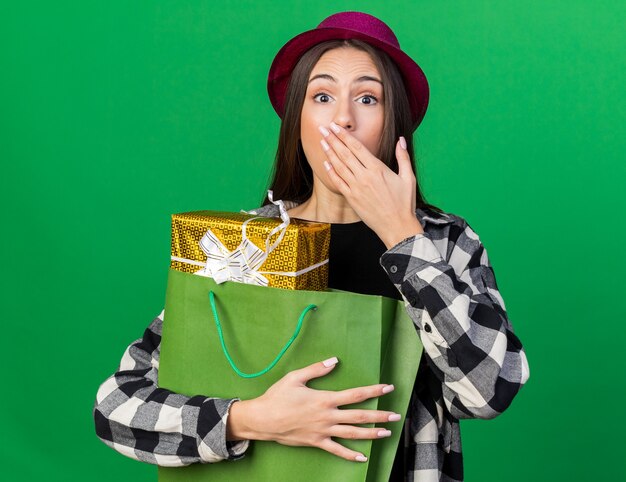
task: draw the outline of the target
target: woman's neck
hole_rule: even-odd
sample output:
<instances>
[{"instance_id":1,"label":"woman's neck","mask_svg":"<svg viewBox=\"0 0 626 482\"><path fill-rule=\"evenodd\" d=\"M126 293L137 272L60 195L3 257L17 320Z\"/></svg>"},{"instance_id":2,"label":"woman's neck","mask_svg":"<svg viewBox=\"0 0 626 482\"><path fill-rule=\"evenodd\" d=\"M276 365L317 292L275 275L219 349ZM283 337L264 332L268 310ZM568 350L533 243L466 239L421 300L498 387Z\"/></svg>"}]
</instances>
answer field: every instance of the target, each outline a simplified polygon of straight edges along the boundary
<instances>
[{"instance_id":1,"label":"woman's neck","mask_svg":"<svg viewBox=\"0 0 626 482\"><path fill-rule=\"evenodd\" d=\"M329 223L353 223L361 220L357 214L349 204L343 195L335 193L329 190L324 186L319 189L321 182L314 182L314 188L311 197L302 203L288 211L289 216L305 220Z\"/></svg>"}]
</instances>

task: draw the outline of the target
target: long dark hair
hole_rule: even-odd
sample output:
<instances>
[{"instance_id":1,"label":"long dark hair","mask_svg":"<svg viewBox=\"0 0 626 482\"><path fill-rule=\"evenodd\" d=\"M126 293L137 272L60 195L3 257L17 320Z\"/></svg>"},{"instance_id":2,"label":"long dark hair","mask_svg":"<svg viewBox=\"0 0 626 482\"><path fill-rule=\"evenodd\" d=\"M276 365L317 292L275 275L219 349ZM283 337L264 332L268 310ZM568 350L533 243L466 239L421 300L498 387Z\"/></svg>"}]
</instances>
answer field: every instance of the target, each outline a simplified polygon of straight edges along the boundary
<instances>
[{"instance_id":1,"label":"long dark hair","mask_svg":"<svg viewBox=\"0 0 626 482\"><path fill-rule=\"evenodd\" d=\"M412 160L412 168L417 180L416 193L416 207L428 207L441 213L441 209L426 202L421 192L416 170L413 150L411 114L404 84L400 73L395 64L386 53L362 41L354 39L326 41L316 45L304 53L294 68L286 91L285 108L280 130L277 150L268 189L272 190L274 200L291 200L301 204L311 196L313 189L313 174L305 156L300 139L301 117L309 76L320 57L328 50L343 47L352 47L368 52L382 77L384 98L384 123L380 149L377 156L397 174L398 167L395 151L395 145L400 134L405 137L409 154ZM270 203L266 189L261 206Z\"/></svg>"}]
</instances>

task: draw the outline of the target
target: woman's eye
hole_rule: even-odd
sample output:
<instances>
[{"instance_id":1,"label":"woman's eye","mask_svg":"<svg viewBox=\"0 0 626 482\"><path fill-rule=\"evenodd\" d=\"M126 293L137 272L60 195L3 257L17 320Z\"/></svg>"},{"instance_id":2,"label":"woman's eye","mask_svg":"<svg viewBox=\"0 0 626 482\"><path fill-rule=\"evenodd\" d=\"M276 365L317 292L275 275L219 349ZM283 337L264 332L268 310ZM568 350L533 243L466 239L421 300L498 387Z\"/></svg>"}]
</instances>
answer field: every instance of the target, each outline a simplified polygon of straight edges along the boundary
<instances>
[{"instance_id":1,"label":"woman's eye","mask_svg":"<svg viewBox=\"0 0 626 482\"><path fill-rule=\"evenodd\" d=\"M374 105L378 103L377 97L368 94L359 98L357 102L367 105ZM323 103L327 103L331 102L332 98L331 96L325 93L318 93L313 96L313 99L317 102Z\"/></svg>"},{"instance_id":2,"label":"woman's eye","mask_svg":"<svg viewBox=\"0 0 626 482\"><path fill-rule=\"evenodd\" d=\"M326 103L330 101L330 96L327 94L323 93L319 93L315 95L314 96L313 98L318 100L319 102Z\"/></svg>"},{"instance_id":3,"label":"woman's eye","mask_svg":"<svg viewBox=\"0 0 626 482\"><path fill-rule=\"evenodd\" d=\"M365 95L360 98L360 100L364 101L362 103L366 105L375 105L378 101L378 100L375 96L369 95Z\"/></svg>"}]
</instances>

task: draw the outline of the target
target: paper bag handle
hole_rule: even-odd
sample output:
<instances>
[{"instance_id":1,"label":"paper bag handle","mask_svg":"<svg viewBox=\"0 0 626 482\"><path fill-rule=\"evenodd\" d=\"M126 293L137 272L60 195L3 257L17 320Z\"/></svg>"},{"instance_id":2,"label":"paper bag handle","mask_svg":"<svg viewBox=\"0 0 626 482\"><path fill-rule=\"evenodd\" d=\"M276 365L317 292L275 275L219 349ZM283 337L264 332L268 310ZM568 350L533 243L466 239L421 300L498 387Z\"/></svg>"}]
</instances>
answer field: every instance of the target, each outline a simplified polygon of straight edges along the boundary
<instances>
[{"instance_id":1,"label":"paper bag handle","mask_svg":"<svg viewBox=\"0 0 626 482\"><path fill-rule=\"evenodd\" d=\"M317 310L317 306L313 304L308 305L302 312L299 318L295 331L276 357L267 367L260 371L255 373L249 374L243 372L236 366L227 349L223 336L221 325L215 304L214 293L213 291L209 291L209 297L222 349L230 365L238 375L244 378L252 378L260 376L266 373L274 367L299 334L306 313L311 310Z\"/></svg>"}]
</instances>

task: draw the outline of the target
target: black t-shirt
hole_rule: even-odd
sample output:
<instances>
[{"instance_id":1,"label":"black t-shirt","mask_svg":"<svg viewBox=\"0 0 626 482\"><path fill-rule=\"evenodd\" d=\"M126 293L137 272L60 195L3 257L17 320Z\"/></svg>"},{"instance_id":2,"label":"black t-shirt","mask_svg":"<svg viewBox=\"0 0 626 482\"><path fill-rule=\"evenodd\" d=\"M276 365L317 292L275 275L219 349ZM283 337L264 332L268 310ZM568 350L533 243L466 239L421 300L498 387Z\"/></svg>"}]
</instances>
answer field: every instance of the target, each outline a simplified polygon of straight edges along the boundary
<instances>
[{"instance_id":1,"label":"black t-shirt","mask_svg":"<svg viewBox=\"0 0 626 482\"><path fill-rule=\"evenodd\" d=\"M329 287L364 294L381 295L396 299L402 299L400 293L393 284L379 262L380 257L387 249L385 245L371 228L362 221L343 224L331 223L331 236L329 252ZM389 482L404 481L403 464L403 438L401 435ZM403 430L399 425L395 430Z\"/></svg>"}]
</instances>

